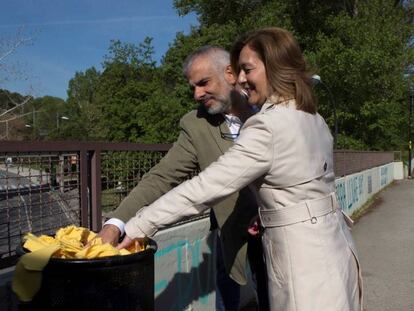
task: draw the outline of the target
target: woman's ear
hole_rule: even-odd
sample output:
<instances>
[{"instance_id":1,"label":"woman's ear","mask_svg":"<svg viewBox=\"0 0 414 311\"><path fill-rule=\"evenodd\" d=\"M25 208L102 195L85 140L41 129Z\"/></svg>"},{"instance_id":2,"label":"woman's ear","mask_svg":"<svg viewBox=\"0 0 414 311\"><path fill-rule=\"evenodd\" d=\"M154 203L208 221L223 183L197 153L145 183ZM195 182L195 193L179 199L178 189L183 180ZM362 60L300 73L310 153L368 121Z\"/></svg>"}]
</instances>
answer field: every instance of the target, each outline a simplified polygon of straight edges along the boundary
<instances>
[{"instance_id":1,"label":"woman's ear","mask_svg":"<svg viewBox=\"0 0 414 311\"><path fill-rule=\"evenodd\" d=\"M236 76L232 69L231 65L230 64L226 66L224 74L225 78L228 83L233 85L236 84Z\"/></svg>"}]
</instances>

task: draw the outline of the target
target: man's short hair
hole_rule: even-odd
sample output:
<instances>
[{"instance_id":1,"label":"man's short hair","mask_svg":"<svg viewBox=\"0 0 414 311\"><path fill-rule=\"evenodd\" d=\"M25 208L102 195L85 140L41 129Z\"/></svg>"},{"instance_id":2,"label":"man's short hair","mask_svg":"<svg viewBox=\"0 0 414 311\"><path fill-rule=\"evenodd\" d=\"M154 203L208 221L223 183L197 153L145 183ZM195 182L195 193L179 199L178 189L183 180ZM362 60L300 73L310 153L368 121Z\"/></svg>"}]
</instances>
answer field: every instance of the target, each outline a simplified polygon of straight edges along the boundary
<instances>
[{"instance_id":1,"label":"man's short hair","mask_svg":"<svg viewBox=\"0 0 414 311\"><path fill-rule=\"evenodd\" d=\"M209 56L213 60L212 62L216 68L217 71L222 71L226 66L230 65L230 55L228 51L221 47L212 45L206 45L199 48L189 55L188 55L183 64L183 72L186 77L188 77L188 72L194 61L196 59L201 56Z\"/></svg>"}]
</instances>

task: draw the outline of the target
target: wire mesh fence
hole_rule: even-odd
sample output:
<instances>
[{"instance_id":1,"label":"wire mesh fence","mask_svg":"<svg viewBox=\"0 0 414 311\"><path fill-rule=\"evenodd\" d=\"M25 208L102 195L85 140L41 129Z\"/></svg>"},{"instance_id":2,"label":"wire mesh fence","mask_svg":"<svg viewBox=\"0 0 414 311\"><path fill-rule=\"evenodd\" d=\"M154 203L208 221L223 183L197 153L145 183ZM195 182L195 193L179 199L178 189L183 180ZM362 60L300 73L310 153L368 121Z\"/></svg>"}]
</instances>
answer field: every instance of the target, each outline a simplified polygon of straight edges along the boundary
<instances>
[{"instance_id":1,"label":"wire mesh fence","mask_svg":"<svg viewBox=\"0 0 414 311\"><path fill-rule=\"evenodd\" d=\"M155 165L159 162L166 152L156 151L127 152L123 151L109 151L101 154L101 171L102 191L101 202L102 212L105 213L111 211L116 208L127 195L139 182L145 173L146 173Z\"/></svg>"},{"instance_id":2,"label":"wire mesh fence","mask_svg":"<svg viewBox=\"0 0 414 311\"><path fill-rule=\"evenodd\" d=\"M0 267L8 266L14 263L16 247L27 232L38 234L53 234L59 228L72 224L88 227L95 231L99 230L102 223L102 215L116 208L149 170L161 160L171 146L166 144L150 145L119 143L98 143L84 142L80 143L36 142L1 142L0 147ZM335 172L340 176L394 161L394 152L362 152L341 150L335 152ZM189 177L199 173L195 171Z\"/></svg>"},{"instance_id":3,"label":"wire mesh fence","mask_svg":"<svg viewBox=\"0 0 414 311\"><path fill-rule=\"evenodd\" d=\"M17 245L21 240L22 235L28 232L36 234L51 234L58 228L72 223L79 225L80 221L79 214L79 164L77 154L45 153L17 153L13 154L0 154L0 259L12 256Z\"/></svg>"},{"instance_id":4,"label":"wire mesh fence","mask_svg":"<svg viewBox=\"0 0 414 311\"><path fill-rule=\"evenodd\" d=\"M27 232L31 232L37 235L44 234L53 235L57 229L71 224L93 228L92 224L98 224L95 230L99 227L101 221L100 208L105 212L115 209L121 201L148 171L165 155L170 145L158 145L79 143L68 144L62 143L5 142L0 148L0 268L15 263L15 249ZM98 215L91 212L99 204ZM100 161L94 162L94 155L99 154ZM98 165L98 169L92 170L94 165ZM99 175L99 179L93 178Z\"/></svg>"}]
</instances>

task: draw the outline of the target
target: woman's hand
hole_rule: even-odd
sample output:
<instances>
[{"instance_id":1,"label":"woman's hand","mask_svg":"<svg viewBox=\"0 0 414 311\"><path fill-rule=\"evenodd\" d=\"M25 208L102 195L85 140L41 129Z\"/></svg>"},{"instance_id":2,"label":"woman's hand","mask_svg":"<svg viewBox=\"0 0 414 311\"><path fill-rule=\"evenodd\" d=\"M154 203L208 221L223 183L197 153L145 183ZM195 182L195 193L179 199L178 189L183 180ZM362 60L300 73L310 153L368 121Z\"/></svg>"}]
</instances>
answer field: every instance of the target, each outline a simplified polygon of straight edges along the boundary
<instances>
[{"instance_id":1,"label":"woman's hand","mask_svg":"<svg viewBox=\"0 0 414 311\"><path fill-rule=\"evenodd\" d=\"M115 247L118 249L124 249L128 248L132 243L133 245L133 241L132 239L125 235L125 236L121 243L120 243Z\"/></svg>"},{"instance_id":2,"label":"woman's hand","mask_svg":"<svg viewBox=\"0 0 414 311\"><path fill-rule=\"evenodd\" d=\"M261 232L260 227L261 227L260 223L260 219L258 215L256 215L256 216L251 219L253 220L251 220L247 230L250 235L257 237L259 237Z\"/></svg>"}]
</instances>

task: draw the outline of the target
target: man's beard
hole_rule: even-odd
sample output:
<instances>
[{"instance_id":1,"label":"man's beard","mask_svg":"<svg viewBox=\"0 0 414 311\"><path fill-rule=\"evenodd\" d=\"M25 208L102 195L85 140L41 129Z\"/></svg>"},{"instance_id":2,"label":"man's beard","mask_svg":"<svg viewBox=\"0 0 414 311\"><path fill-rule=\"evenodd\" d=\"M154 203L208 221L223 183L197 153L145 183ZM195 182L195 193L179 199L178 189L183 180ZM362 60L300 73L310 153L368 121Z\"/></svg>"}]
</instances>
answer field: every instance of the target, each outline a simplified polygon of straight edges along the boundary
<instances>
[{"instance_id":1,"label":"man's beard","mask_svg":"<svg viewBox=\"0 0 414 311\"><path fill-rule=\"evenodd\" d=\"M218 98L212 96L205 100L209 100L210 98L214 100L214 104L211 106L207 108L205 107L206 110L209 114L213 115L227 112L230 106L230 100L226 100L222 97Z\"/></svg>"}]
</instances>

